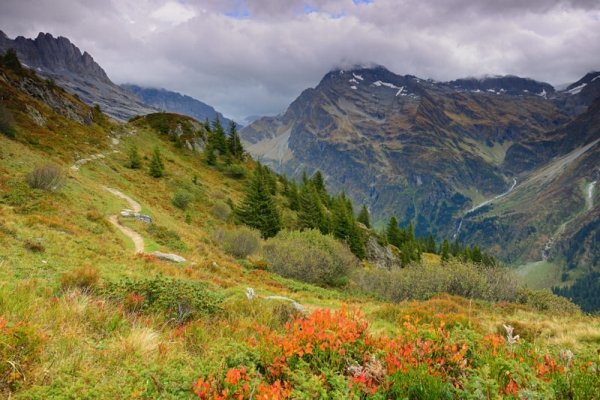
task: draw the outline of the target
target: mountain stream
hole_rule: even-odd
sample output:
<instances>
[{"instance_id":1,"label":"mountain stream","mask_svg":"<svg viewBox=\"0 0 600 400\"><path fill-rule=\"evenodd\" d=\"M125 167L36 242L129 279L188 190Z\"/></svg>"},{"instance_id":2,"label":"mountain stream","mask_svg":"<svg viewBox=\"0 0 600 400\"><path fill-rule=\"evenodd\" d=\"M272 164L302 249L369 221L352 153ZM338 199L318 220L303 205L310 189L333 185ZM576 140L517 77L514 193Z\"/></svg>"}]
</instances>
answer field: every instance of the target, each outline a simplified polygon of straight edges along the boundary
<instances>
[{"instance_id":1,"label":"mountain stream","mask_svg":"<svg viewBox=\"0 0 600 400\"><path fill-rule=\"evenodd\" d=\"M457 222L456 228L452 238L456 238L458 235L462 226L463 219L469 214L484 206L485 206L509 194L515 187L517 183L517 179L513 179L513 183L511 187L505 192L483 202L475 206L466 212Z\"/></svg>"}]
</instances>

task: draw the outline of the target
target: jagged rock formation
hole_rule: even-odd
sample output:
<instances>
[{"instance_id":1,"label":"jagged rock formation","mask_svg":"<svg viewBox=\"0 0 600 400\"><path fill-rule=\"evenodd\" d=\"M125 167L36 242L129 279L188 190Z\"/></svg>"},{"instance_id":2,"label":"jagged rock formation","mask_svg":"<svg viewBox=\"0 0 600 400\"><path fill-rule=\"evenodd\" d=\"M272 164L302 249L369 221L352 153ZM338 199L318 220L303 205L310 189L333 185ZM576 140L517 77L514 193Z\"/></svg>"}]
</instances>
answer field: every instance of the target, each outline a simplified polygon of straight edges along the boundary
<instances>
[{"instance_id":1,"label":"jagged rock formation","mask_svg":"<svg viewBox=\"0 0 600 400\"><path fill-rule=\"evenodd\" d=\"M137 95L144 102L158 109L191 117L199 121L203 122L207 119L211 122L218 116L223 127L226 129L230 122L228 118L224 117L222 113L218 112L211 106L189 96L163 89L151 88L144 88L136 85L128 84L123 84L121 86ZM243 127L237 123L238 129Z\"/></svg>"},{"instance_id":2,"label":"jagged rock formation","mask_svg":"<svg viewBox=\"0 0 600 400\"><path fill-rule=\"evenodd\" d=\"M5 54L8 49L13 48L17 53L18 58L24 66L33 70L40 76L53 79L55 83L72 94L77 94L81 100L90 105L98 104L105 113L121 120L127 120L136 115L142 115L158 111L156 109L143 103L135 94L113 83L102 69L87 52L81 53L79 49L66 38L62 37L55 38L49 33L40 33L35 40L25 38L20 36L12 41L0 30L0 53Z\"/></svg>"}]
</instances>

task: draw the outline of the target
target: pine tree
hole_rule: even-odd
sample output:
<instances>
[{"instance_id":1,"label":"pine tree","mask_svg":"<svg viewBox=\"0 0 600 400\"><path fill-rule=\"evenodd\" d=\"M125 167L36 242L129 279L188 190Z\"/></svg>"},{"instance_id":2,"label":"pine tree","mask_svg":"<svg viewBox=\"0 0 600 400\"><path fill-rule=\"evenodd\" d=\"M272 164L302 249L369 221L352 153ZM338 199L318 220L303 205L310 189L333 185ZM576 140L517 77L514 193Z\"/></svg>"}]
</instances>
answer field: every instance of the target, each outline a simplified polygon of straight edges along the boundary
<instances>
[{"instance_id":1,"label":"pine tree","mask_svg":"<svg viewBox=\"0 0 600 400\"><path fill-rule=\"evenodd\" d=\"M443 242L442 247L440 252L441 260L444 263L448 261L450 257L449 244L447 240L445 239Z\"/></svg>"},{"instance_id":2,"label":"pine tree","mask_svg":"<svg viewBox=\"0 0 600 400\"><path fill-rule=\"evenodd\" d=\"M389 243L395 246L400 249L402 244L401 235L401 230L399 229L397 219L393 214L388 223L386 231L386 236Z\"/></svg>"},{"instance_id":3,"label":"pine tree","mask_svg":"<svg viewBox=\"0 0 600 400\"><path fill-rule=\"evenodd\" d=\"M312 229L319 229L323 233L327 233L327 225L324 210L319 197L313 185L307 185L300 193L300 207L298 213L298 226L301 230Z\"/></svg>"},{"instance_id":4,"label":"pine tree","mask_svg":"<svg viewBox=\"0 0 600 400\"><path fill-rule=\"evenodd\" d=\"M163 176L165 168L162 159L159 148L158 146L155 146L150 164L149 166L150 170L150 175L153 177L158 178Z\"/></svg>"},{"instance_id":5,"label":"pine tree","mask_svg":"<svg viewBox=\"0 0 600 400\"><path fill-rule=\"evenodd\" d=\"M294 211L298 211L300 208L300 196L297 183L295 177L293 177L292 180L289 191L290 209Z\"/></svg>"},{"instance_id":6,"label":"pine tree","mask_svg":"<svg viewBox=\"0 0 600 400\"><path fill-rule=\"evenodd\" d=\"M436 252L436 243L434 238L432 234L430 234L427 240L426 248L426 252L433 254L437 253Z\"/></svg>"},{"instance_id":7,"label":"pine tree","mask_svg":"<svg viewBox=\"0 0 600 400\"><path fill-rule=\"evenodd\" d=\"M482 254L479 247L477 246L473 246L471 252L471 259L474 263L478 263L479 264L483 262L483 259Z\"/></svg>"},{"instance_id":8,"label":"pine tree","mask_svg":"<svg viewBox=\"0 0 600 400\"><path fill-rule=\"evenodd\" d=\"M267 185L264 175L258 171L259 164L245 194L245 196L240 206L234 209L241 222L260 231L263 238L267 238L275 236L282 228L281 216Z\"/></svg>"},{"instance_id":9,"label":"pine tree","mask_svg":"<svg viewBox=\"0 0 600 400\"><path fill-rule=\"evenodd\" d=\"M205 153L205 160L208 165L212 166L216 165L217 161L217 157L214 151L213 145L210 143L206 146Z\"/></svg>"},{"instance_id":10,"label":"pine tree","mask_svg":"<svg viewBox=\"0 0 600 400\"><path fill-rule=\"evenodd\" d=\"M142 167L142 162L139 153L137 145L134 143L132 143L128 150L128 162L127 167L133 169L138 169Z\"/></svg>"},{"instance_id":11,"label":"pine tree","mask_svg":"<svg viewBox=\"0 0 600 400\"><path fill-rule=\"evenodd\" d=\"M207 132L212 132L211 124L210 123L208 117L206 117L204 124L204 126Z\"/></svg>"},{"instance_id":12,"label":"pine tree","mask_svg":"<svg viewBox=\"0 0 600 400\"><path fill-rule=\"evenodd\" d=\"M218 114L217 114L213 122L212 130L212 134L209 138L209 142L213 145L214 150L219 151L220 155L224 156L229 153L229 149L225 132L221 124Z\"/></svg>"},{"instance_id":13,"label":"pine tree","mask_svg":"<svg viewBox=\"0 0 600 400\"><path fill-rule=\"evenodd\" d=\"M365 204L363 204L362 208L358 216L357 221L361 223L367 227L367 228L371 228L369 212Z\"/></svg>"},{"instance_id":14,"label":"pine tree","mask_svg":"<svg viewBox=\"0 0 600 400\"><path fill-rule=\"evenodd\" d=\"M227 139L229 151L236 159L240 160L244 160L245 151L241 142L241 140L237 131L237 126L235 122L231 119L228 129L228 135Z\"/></svg>"}]
</instances>

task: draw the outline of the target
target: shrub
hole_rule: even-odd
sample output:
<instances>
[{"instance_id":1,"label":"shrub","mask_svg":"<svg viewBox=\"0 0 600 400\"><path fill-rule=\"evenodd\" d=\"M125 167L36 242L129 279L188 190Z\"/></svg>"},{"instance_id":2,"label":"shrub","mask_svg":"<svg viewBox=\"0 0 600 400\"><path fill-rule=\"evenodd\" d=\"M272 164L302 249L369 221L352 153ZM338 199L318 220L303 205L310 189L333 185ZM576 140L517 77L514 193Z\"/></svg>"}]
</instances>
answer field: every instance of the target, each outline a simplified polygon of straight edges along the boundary
<instances>
[{"instance_id":1,"label":"shrub","mask_svg":"<svg viewBox=\"0 0 600 400\"><path fill-rule=\"evenodd\" d=\"M185 244L181 241L181 237L178 233L163 226L158 225L154 223L147 226L147 231L156 241L158 243L173 249L181 250L185 250L186 248Z\"/></svg>"},{"instance_id":2,"label":"shrub","mask_svg":"<svg viewBox=\"0 0 600 400\"><path fill-rule=\"evenodd\" d=\"M437 266L427 265L410 265L405 268L388 271L387 269L361 270L354 277L354 282L360 290L374 293L393 302L398 302L406 300L426 300L439 293L445 293L468 298L492 301L515 301L517 296L518 282L513 272L496 267L489 268L474 264L466 264L456 261L451 261L445 264Z\"/></svg>"},{"instance_id":3,"label":"shrub","mask_svg":"<svg viewBox=\"0 0 600 400\"><path fill-rule=\"evenodd\" d=\"M227 231L222 229L217 230L214 236L215 240L221 244L225 252L234 256L234 257L242 259L254 254L260 249L261 239L260 232L254 229L244 226L243 226L236 229Z\"/></svg>"},{"instance_id":4,"label":"shrub","mask_svg":"<svg viewBox=\"0 0 600 400\"><path fill-rule=\"evenodd\" d=\"M315 229L302 231L282 231L273 238L269 239L263 247L264 256L267 261L269 270L287 278L291 278L309 283L321 285L341 286L347 283L351 273L358 264L358 260L346 245L339 242L331 236L325 236Z\"/></svg>"},{"instance_id":5,"label":"shrub","mask_svg":"<svg viewBox=\"0 0 600 400\"><path fill-rule=\"evenodd\" d=\"M33 189L39 189L47 191L54 191L58 190L66 184L66 177L62 170L57 166L53 164L46 164L41 166L38 166L26 176L26 180L29 186Z\"/></svg>"},{"instance_id":6,"label":"shrub","mask_svg":"<svg viewBox=\"0 0 600 400\"><path fill-rule=\"evenodd\" d=\"M15 122L12 114L5 106L0 104L0 133L10 138L15 138L14 130L14 126Z\"/></svg>"},{"instance_id":7,"label":"shrub","mask_svg":"<svg viewBox=\"0 0 600 400\"><path fill-rule=\"evenodd\" d=\"M224 170L224 173L228 176L235 179L241 179L245 177L247 175L248 171L246 167L242 165L238 164L232 164L227 166L226 166Z\"/></svg>"},{"instance_id":8,"label":"shrub","mask_svg":"<svg viewBox=\"0 0 600 400\"><path fill-rule=\"evenodd\" d=\"M160 313L164 315L166 319L171 320L178 324L194 319L202 315L211 315L220 310L219 304L221 300L213 293L208 291L204 285L196 281L187 281L158 276L142 280L133 280L129 279L116 283L109 283L104 290L105 295L123 304L130 311Z\"/></svg>"},{"instance_id":9,"label":"shrub","mask_svg":"<svg viewBox=\"0 0 600 400\"><path fill-rule=\"evenodd\" d=\"M230 206L226 203L223 201L217 201L211 208L210 213L216 218L223 221L226 221L230 215L232 211Z\"/></svg>"},{"instance_id":10,"label":"shrub","mask_svg":"<svg viewBox=\"0 0 600 400\"><path fill-rule=\"evenodd\" d=\"M98 286L99 278L99 271L92 267L82 267L80 268L76 268L68 272L61 274L61 287L64 291L75 288L78 288L85 292L89 292Z\"/></svg>"},{"instance_id":11,"label":"shrub","mask_svg":"<svg viewBox=\"0 0 600 400\"><path fill-rule=\"evenodd\" d=\"M189 204L193 201L193 196L189 193L185 191L180 191L176 193L171 201L174 206L183 210L187 208Z\"/></svg>"},{"instance_id":12,"label":"shrub","mask_svg":"<svg viewBox=\"0 0 600 400\"><path fill-rule=\"evenodd\" d=\"M566 298L553 294L549 289L537 290L533 290L526 287L519 288L517 295L517 302L524 305L540 311L563 314L580 314L581 312L580 308Z\"/></svg>"}]
</instances>

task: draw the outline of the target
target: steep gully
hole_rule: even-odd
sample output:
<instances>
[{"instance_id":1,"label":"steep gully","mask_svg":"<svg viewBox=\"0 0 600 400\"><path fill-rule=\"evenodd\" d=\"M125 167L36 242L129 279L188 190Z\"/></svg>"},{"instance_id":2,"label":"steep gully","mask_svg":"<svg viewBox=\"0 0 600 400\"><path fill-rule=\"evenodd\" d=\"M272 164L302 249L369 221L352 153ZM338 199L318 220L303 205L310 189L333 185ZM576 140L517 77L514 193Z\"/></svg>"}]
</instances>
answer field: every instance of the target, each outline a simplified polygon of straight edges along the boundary
<instances>
[{"instance_id":1,"label":"steep gully","mask_svg":"<svg viewBox=\"0 0 600 400\"><path fill-rule=\"evenodd\" d=\"M484 206L485 206L509 194L514 189L517 184L517 180L513 178L513 183L511 187L505 192L481 203L467 211L462 217L458 219L456 228L452 238L456 238L458 235L462 226L463 219L469 214Z\"/></svg>"}]
</instances>

